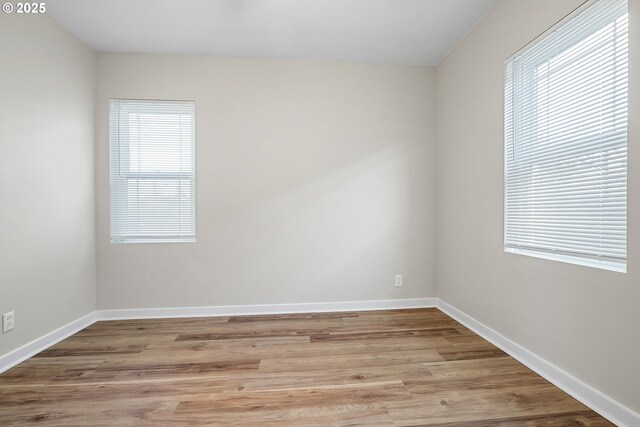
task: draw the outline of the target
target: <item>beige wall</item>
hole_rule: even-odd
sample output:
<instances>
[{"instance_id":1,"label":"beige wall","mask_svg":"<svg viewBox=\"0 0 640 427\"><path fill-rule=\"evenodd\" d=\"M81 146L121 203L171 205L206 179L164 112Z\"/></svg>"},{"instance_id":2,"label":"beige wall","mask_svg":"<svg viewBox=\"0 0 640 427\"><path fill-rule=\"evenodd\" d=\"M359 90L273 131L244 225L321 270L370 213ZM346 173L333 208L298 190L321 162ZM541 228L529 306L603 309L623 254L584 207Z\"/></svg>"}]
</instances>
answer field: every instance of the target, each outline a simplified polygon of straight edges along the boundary
<instances>
[{"instance_id":1,"label":"beige wall","mask_svg":"<svg viewBox=\"0 0 640 427\"><path fill-rule=\"evenodd\" d=\"M93 140L94 132L95 54L48 16L6 14L0 13L0 313L15 311L15 330L0 335L0 356L94 310L96 306L96 292Z\"/></svg>"},{"instance_id":2,"label":"beige wall","mask_svg":"<svg viewBox=\"0 0 640 427\"><path fill-rule=\"evenodd\" d=\"M437 151L437 280L439 297L632 409L640 410L640 267L640 147L640 64L636 54L640 49L640 1L631 0L631 41L629 158L628 275L506 253L503 252L503 62L514 52L582 2L578 0L502 0L447 58L438 68L437 109L438 142Z\"/></svg>"},{"instance_id":3,"label":"beige wall","mask_svg":"<svg viewBox=\"0 0 640 427\"><path fill-rule=\"evenodd\" d=\"M435 75L433 68L392 65L154 55L98 54L97 142L98 258L99 305L100 309L348 301L435 296L433 280L434 115ZM110 244L109 237L108 138L108 98L188 99L196 101L196 171L197 242L192 244ZM404 273L405 287L394 287L394 274Z\"/></svg>"}]
</instances>

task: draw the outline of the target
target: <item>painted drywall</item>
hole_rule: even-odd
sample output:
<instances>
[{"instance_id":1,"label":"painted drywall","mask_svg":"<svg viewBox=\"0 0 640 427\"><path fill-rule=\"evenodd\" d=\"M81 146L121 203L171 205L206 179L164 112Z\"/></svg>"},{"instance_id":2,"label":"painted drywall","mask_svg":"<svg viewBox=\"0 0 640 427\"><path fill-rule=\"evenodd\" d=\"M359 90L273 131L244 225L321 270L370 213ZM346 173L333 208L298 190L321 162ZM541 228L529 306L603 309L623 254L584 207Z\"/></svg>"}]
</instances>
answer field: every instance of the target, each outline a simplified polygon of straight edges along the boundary
<instances>
[{"instance_id":1,"label":"painted drywall","mask_svg":"<svg viewBox=\"0 0 640 427\"><path fill-rule=\"evenodd\" d=\"M434 121L435 70L430 67L349 63L129 54L99 54L96 124L97 222L99 308L108 309L349 301L434 297L433 274ZM108 104L111 98L196 100L196 243L111 244L109 235ZM404 287L394 287L394 275L404 274Z\"/></svg>"},{"instance_id":2,"label":"painted drywall","mask_svg":"<svg viewBox=\"0 0 640 427\"><path fill-rule=\"evenodd\" d=\"M0 21L0 313L15 311L15 330L0 334L0 356L96 309L95 205L94 192L94 134L95 54L47 15L22 15L1 13Z\"/></svg>"},{"instance_id":3,"label":"painted drywall","mask_svg":"<svg viewBox=\"0 0 640 427\"><path fill-rule=\"evenodd\" d=\"M503 89L504 61L516 51L580 4L580 0L501 0L488 14L446 58L437 69L437 291L440 298L634 410L640 411L640 331L640 266L640 154L638 146L640 135L640 62L635 54L640 48L640 1L629 1L631 38L628 188L628 273L624 274L505 253L503 247Z\"/></svg>"}]
</instances>

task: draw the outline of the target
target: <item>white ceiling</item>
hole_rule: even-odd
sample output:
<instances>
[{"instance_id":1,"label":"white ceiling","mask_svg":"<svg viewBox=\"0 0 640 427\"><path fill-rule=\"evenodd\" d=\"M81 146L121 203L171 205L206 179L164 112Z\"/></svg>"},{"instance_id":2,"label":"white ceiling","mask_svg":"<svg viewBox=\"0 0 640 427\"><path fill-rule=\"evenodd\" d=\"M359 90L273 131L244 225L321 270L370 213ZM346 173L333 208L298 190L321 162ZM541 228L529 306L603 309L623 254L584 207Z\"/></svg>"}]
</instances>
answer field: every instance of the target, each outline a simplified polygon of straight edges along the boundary
<instances>
[{"instance_id":1,"label":"white ceiling","mask_svg":"<svg viewBox=\"0 0 640 427\"><path fill-rule=\"evenodd\" d=\"M455 44L483 15L495 0L47 0L47 10L50 15L96 51L150 53L335 60L436 65Z\"/></svg>"}]
</instances>

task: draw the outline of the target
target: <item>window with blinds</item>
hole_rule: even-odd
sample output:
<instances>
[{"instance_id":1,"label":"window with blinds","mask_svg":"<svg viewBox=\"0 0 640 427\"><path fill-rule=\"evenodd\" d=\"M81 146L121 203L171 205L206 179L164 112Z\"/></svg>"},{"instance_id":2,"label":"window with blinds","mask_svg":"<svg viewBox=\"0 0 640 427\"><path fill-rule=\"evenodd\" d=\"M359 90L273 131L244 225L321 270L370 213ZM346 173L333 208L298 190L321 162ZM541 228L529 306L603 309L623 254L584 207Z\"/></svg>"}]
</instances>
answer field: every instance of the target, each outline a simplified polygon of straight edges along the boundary
<instances>
[{"instance_id":1,"label":"window with blinds","mask_svg":"<svg viewBox=\"0 0 640 427\"><path fill-rule=\"evenodd\" d=\"M195 242L195 102L172 101L113 100L110 103L109 125L110 165L110 219L111 241L115 243L185 242Z\"/></svg>"},{"instance_id":2,"label":"window with blinds","mask_svg":"<svg viewBox=\"0 0 640 427\"><path fill-rule=\"evenodd\" d=\"M627 173L628 24L627 0L598 0L589 2L507 61L505 91L505 251L626 272Z\"/></svg>"}]
</instances>

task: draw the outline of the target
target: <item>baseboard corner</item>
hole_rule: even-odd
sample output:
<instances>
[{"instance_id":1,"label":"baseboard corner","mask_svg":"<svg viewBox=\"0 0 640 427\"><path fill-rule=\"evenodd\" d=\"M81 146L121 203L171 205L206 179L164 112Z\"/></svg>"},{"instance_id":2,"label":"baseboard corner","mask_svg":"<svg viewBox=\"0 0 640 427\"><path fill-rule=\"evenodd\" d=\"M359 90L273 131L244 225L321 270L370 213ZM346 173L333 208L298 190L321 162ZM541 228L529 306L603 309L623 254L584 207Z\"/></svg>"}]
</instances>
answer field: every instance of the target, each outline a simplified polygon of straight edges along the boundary
<instances>
[{"instance_id":1,"label":"baseboard corner","mask_svg":"<svg viewBox=\"0 0 640 427\"><path fill-rule=\"evenodd\" d=\"M501 349L550 382L576 399L618 426L640 426L640 414L639 414L577 378L508 338L453 306L438 298L436 305L440 310Z\"/></svg>"},{"instance_id":2,"label":"baseboard corner","mask_svg":"<svg viewBox=\"0 0 640 427\"><path fill-rule=\"evenodd\" d=\"M56 329L10 352L0 356L0 373L1 373L11 368L79 331L89 326L97 321L97 312L93 311Z\"/></svg>"}]
</instances>

